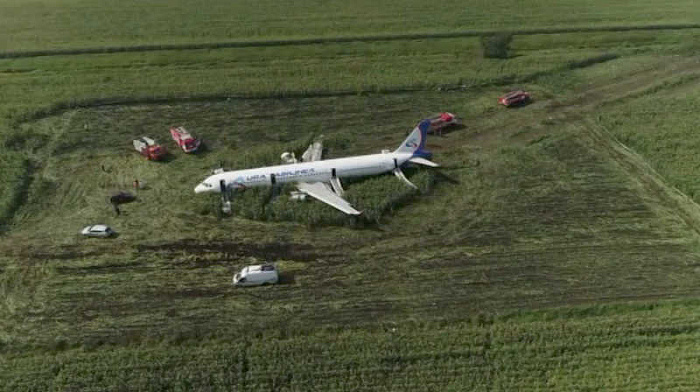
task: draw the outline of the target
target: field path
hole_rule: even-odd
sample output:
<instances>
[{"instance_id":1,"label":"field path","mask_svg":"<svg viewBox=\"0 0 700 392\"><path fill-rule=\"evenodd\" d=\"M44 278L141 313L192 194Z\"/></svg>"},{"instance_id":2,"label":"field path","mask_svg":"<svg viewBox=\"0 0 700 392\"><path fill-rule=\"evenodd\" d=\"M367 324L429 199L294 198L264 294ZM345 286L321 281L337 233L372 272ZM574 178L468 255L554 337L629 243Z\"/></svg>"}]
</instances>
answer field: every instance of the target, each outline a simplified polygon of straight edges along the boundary
<instances>
[{"instance_id":1,"label":"field path","mask_svg":"<svg viewBox=\"0 0 700 392\"><path fill-rule=\"evenodd\" d=\"M516 36L604 32L612 33L630 31L652 31L700 29L700 24L696 23L676 24L629 25L583 27L555 28L542 28L511 30L463 30L459 31L407 34L383 34L352 36L338 36L291 39L282 38L278 39L231 41L169 44L165 43L123 45L119 46L89 47L65 49L50 49L10 51L0 51L0 59L6 59L53 56L67 56L101 54L181 50L212 50L232 48L296 46L307 45L316 45L332 43L348 43L423 40L474 37L478 37L504 33Z\"/></svg>"},{"instance_id":2,"label":"field path","mask_svg":"<svg viewBox=\"0 0 700 392\"><path fill-rule=\"evenodd\" d=\"M554 98L536 102L522 110L532 110L534 115L524 120L519 119L515 127L504 127L500 124L507 123L507 117L520 109L502 110L495 114L491 111L479 117L464 122L469 129L479 129L465 140L467 144L487 149L498 148L507 144L526 144L538 141L552 132L552 128L545 126L575 122L586 134L581 137L590 137L596 145L636 180L645 193L659 199L691 228L700 240L700 206L689 197L676 188L670 185L638 154L618 141L606 130L601 128L592 118L598 110L604 110L604 106L640 96L648 91L690 88L697 88L700 83L700 57L682 58L673 57L650 68L631 73L610 83L601 82L589 85L575 93L573 98L564 100ZM494 117L499 119L494 126Z\"/></svg>"},{"instance_id":3,"label":"field path","mask_svg":"<svg viewBox=\"0 0 700 392\"><path fill-rule=\"evenodd\" d=\"M479 117L465 120L465 126L475 131L467 140L468 144L486 148L499 147L507 138L511 144L516 141L527 143L548 133L551 129L546 129L541 125L559 122L579 121L585 117L592 115L604 105L635 97L648 90L655 89L682 87L684 83L674 84L670 82L686 76L688 82L698 83L697 79L700 78L700 57L684 58L669 57L664 61L650 68L631 73L612 82L602 82L585 86L573 94L573 98L560 100L556 98L536 101L525 108L517 109L490 111ZM530 110L532 116L528 118L517 117L517 123L512 127L503 127L502 124L509 122L508 117L515 117L514 113L521 110ZM531 131L523 132L527 128ZM441 144L438 139L437 144Z\"/></svg>"}]
</instances>

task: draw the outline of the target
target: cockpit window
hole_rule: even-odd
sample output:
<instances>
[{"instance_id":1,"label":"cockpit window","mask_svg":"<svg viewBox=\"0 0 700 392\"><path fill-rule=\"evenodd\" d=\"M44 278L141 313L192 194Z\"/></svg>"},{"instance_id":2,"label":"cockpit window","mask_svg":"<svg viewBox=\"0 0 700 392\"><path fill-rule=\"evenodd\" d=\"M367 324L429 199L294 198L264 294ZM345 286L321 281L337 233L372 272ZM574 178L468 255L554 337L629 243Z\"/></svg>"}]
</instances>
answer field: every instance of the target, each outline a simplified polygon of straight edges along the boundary
<instances>
[{"instance_id":1,"label":"cockpit window","mask_svg":"<svg viewBox=\"0 0 700 392\"><path fill-rule=\"evenodd\" d=\"M203 185L208 188L212 188L213 184L212 186L211 184L206 182L202 182L202 186Z\"/></svg>"}]
</instances>

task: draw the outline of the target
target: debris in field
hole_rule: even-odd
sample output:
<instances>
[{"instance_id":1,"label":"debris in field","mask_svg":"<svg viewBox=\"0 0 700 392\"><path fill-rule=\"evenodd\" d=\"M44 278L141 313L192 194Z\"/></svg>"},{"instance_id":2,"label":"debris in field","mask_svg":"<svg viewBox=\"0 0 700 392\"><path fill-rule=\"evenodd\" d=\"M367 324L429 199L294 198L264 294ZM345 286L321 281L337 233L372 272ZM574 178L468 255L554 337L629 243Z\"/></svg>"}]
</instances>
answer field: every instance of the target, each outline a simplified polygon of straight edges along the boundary
<instances>
[{"instance_id":1,"label":"debris in field","mask_svg":"<svg viewBox=\"0 0 700 392\"><path fill-rule=\"evenodd\" d=\"M121 211L118 205L123 204L130 203L136 200L136 196L128 192L120 191L110 196L109 201L112 205L114 209L116 216L121 216Z\"/></svg>"},{"instance_id":2,"label":"debris in field","mask_svg":"<svg viewBox=\"0 0 700 392\"><path fill-rule=\"evenodd\" d=\"M115 204L124 204L132 202L136 200L136 196L128 192L120 191L110 196L110 203Z\"/></svg>"}]
</instances>

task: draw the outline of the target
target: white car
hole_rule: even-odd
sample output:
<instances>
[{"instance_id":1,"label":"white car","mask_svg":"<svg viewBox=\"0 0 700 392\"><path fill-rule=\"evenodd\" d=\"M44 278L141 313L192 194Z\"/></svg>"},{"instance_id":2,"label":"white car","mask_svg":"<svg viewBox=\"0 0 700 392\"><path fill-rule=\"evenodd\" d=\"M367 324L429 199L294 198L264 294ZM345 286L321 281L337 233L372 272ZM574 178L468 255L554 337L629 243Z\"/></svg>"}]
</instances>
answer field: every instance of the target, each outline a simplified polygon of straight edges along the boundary
<instances>
[{"instance_id":1,"label":"white car","mask_svg":"<svg viewBox=\"0 0 700 392\"><path fill-rule=\"evenodd\" d=\"M263 265L253 265L245 267L233 277L233 285L240 286L253 286L271 284L277 283L279 279L278 272L274 265L268 264Z\"/></svg>"},{"instance_id":2,"label":"white car","mask_svg":"<svg viewBox=\"0 0 700 392\"><path fill-rule=\"evenodd\" d=\"M81 232L82 235L90 237L99 237L104 238L109 237L116 234L109 226L99 224L97 225L93 225L85 227Z\"/></svg>"}]
</instances>

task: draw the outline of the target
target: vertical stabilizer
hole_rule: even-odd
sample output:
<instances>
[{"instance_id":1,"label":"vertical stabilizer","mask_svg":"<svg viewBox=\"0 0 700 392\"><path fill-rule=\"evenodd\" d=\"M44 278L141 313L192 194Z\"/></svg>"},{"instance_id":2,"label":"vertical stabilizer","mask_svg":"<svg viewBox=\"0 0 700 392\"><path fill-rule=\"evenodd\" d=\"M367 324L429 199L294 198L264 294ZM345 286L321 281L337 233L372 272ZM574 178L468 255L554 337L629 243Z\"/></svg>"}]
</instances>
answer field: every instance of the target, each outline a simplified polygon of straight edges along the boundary
<instances>
[{"instance_id":1,"label":"vertical stabilizer","mask_svg":"<svg viewBox=\"0 0 700 392\"><path fill-rule=\"evenodd\" d=\"M422 120L402 143L394 153L409 153L415 155L430 155L424 150L427 137L427 132L430 126L430 120Z\"/></svg>"}]
</instances>

